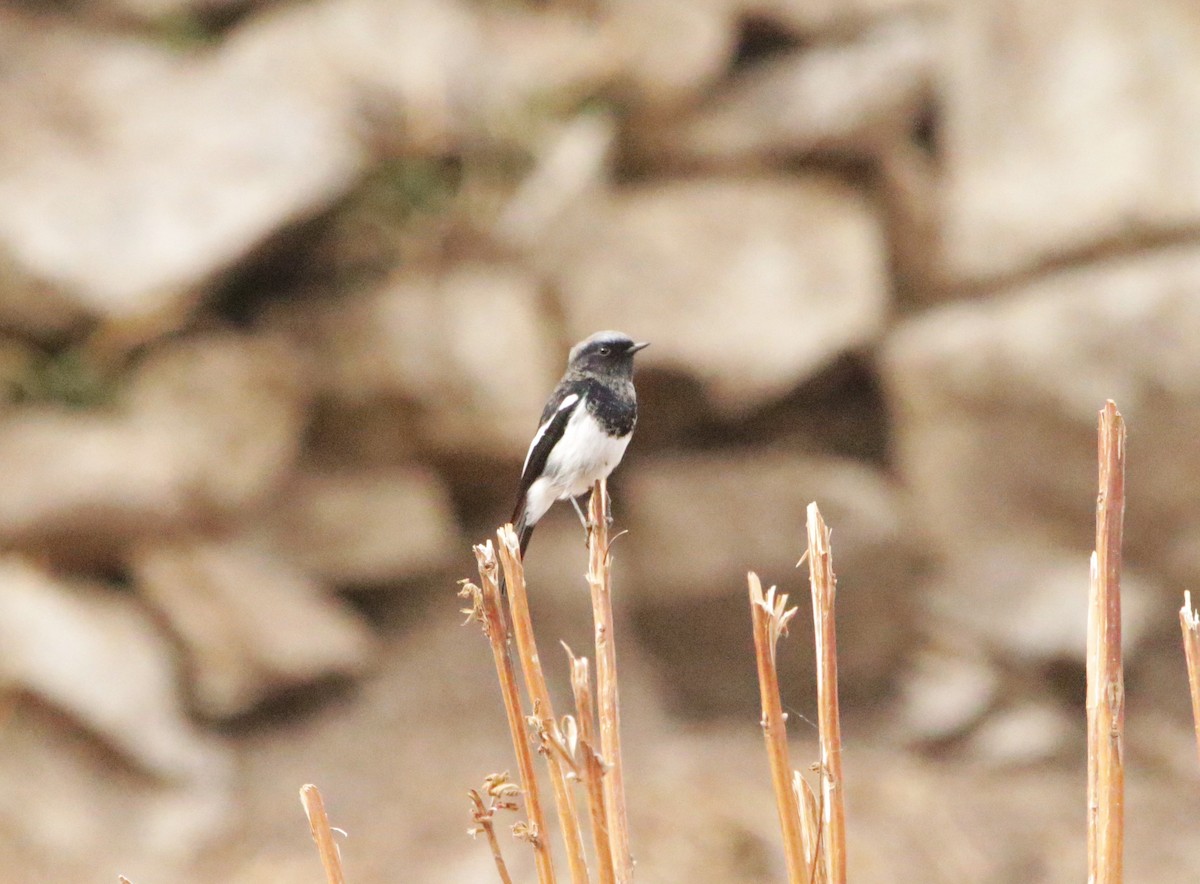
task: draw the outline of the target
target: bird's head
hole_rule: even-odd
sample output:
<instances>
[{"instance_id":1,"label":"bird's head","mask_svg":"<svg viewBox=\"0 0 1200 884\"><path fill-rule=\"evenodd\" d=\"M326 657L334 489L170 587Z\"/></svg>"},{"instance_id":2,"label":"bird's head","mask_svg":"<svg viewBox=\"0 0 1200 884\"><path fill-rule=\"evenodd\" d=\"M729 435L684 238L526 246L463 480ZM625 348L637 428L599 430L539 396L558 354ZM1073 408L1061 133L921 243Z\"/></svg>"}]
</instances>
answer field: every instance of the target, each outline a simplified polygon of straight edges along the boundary
<instances>
[{"instance_id":1,"label":"bird's head","mask_svg":"<svg viewBox=\"0 0 1200 884\"><path fill-rule=\"evenodd\" d=\"M593 334L570 349L568 370L592 374L628 377L632 375L633 355L648 346L648 342L636 342L626 334L614 331L604 331Z\"/></svg>"}]
</instances>

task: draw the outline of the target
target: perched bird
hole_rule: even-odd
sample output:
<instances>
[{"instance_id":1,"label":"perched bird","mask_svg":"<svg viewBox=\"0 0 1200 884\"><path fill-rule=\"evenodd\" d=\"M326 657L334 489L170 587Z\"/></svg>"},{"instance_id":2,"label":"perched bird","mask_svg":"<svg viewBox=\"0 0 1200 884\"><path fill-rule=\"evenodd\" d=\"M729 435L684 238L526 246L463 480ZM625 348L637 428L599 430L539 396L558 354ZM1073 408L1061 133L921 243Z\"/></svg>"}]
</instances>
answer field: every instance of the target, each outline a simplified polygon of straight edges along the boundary
<instances>
[{"instance_id":1,"label":"perched bird","mask_svg":"<svg viewBox=\"0 0 1200 884\"><path fill-rule=\"evenodd\" d=\"M633 376L633 356L649 344L636 342L621 332L604 331L592 335L570 349L567 370L544 407L540 424L526 456L512 520L523 557L536 524L557 500L569 499L586 527L586 520L576 499L591 489L593 483L608 476L621 459L629 443L638 416Z\"/></svg>"}]
</instances>

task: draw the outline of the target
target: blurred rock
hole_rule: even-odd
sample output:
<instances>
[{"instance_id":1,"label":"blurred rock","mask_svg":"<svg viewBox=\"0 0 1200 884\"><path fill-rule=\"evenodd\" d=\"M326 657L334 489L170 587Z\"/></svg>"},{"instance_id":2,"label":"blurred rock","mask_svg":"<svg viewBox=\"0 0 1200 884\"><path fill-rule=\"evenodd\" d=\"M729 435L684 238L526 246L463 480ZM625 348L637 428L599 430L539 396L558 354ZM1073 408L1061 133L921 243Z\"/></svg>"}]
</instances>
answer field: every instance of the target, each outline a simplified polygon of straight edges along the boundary
<instances>
[{"instance_id":1,"label":"blurred rock","mask_svg":"<svg viewBox=\"0 0 1200 884\"><path fill-rule=\"evenodd\" d=\"M260 523L272 546L313 574L335 585L384 585L421 576L445 566L460 543L451 505L444 485L433 472L416 466L407 468L356 473L300 474L288 487L266 522Z\"/></svg>"},{"instance_id":2,"label":"blurred rock","mask_svg":"<svg viewBox=\"0 0 1200 884\"><path fill-rule=\"evenodd\" d=\"M236 826L238 807L234 798L232 761L228 748L206 740L203 766L180 777L148 773L97 743L96 732L86 725L78 726L29 697L14 699L5 710L4 752L0 754L0 819L4 826L6 863L16 847L26 860L8 865L6 875L23 880L80 881L96 876L114 880L118 870L138 882L163 874L175 881L188 880L188 867L214 851ZM111 658L86 660L70 678L98 693L107 692L130 675ZM154 724L157 701L144 694L130 697L121 728L133 733ZM54 621L49 632L62 638L48 643L65 659L78 652L78 632L67 636ZM128 685L115 690L128 694ZM141 619L131 605L129 613ZM94 623L87 630L103 629Z\"/></svg>"},{"instance_id":3,"label":"blurred rock","mask_svg":"<svg viewBox=\"0 0 1200 884\"><path fill-rule=\"evenodd\" d=\"M105 21L116 20L122 23L133 20L157 27L162 34L170 34L173 28L183 32L174 38L182 42L188 32L201 30L207 18L221 19L232 16L243 10L243 0L85 0L82 6L89 10L94 10Z\"/></svg>"},{"instance_id":4,"label":"blurred rock","mask_svg":"<svg viewBox=\"0 0 1200 884\"><path fill-rule=\"evenodd\" d=\"M306 85L331 106L340 108L348 124L345 135L365 122L379 130L374 134L396 149L424 153L446 151L459 143L466 123L463 114L479 104L477 66L484 44L477 16L460 0L320 0L312 3L282 5L241 28L235 39L243 54L267 60L283 71L305 73L309 81Z\"/></svg>"},{"instance_id":5,"label":"blurred rock","mask_svg":"<svg viewBox=\"0 0 1200 884\"><path fill-rule=\"evenodd\" d=\"M949 631L1006 660L1046 663L1083 660L1087 642L1088 552L1053 549L1030 540L1008 543L999 538L946 561L945 573L928 587L927 603L939 631ZM1127 564L1122 579L1122 641L1130 657L1161 614L1153 600L1162 594L1163 587Z\"/></svg>"},{"instance_id":6,"label":"blurred rock","mask_svg":"<svg viewBox=\"0 0 1200 884\"><path fill-rule=\"evenodd\" d=\"M1074 742L1079 743L1082 729L1072 712L1058 705L1040 700L1028 700L992 714L971 737L970 748L975 755L997 766L1031 765L1052 758Z\"/></svg>"},{"instance_id":7,"label":"blurred rock","mask_svg":"<svg viewBox=\"0 0 1200 884\"><path fill-rule=\"evenodd\" d=\"M482 51L472 58L471 81L461 88L460 103L468 107L472 116L480 117L491 139L524 146L547 125L556 126L556 116L582 106L606 89L618 75L628 46L622 43L623 34L610 27L599 26L590 16L567 13L565 3L555 7L524 7L519 4L494 4L481 21L484 38Z\"/></svg>"},{"instance_id":8,"label":"blurred rock","mask_svg":"<svg viewBox=\"0 0 1200 884\"><path fill-rule=\"evenodd\" d=\"M685 164L754 164L822 150L869 157L882 142L901 138L930 92L937 47L936 32L928 25L911 19L880 25L848 43L817 46L766 59L740 73L695 112L664 126L646 127L637 147L657 158Z\"/></svg>"},{"instance_id":9,"label":"blurred rock","mask_svg":"<svg viewBox=\"0 0 1200 884\"><path fill-rule=\"evenodd\" d=\"M133 537L157 535L257 504L291 467L304 425L301 368L288 351L269 341L212 335L163 346L138 370L123 408L113 411L68 412L38 407L11 410L0 427L0 458L4 479L0 484L0 536L6 543L38 546L74 562L111 559L115 549Z\"/></svg>"},{"instance_id":10,"label":"blurred rock","mask_svg":"<svg viewBox=\"0 0 1200 884\"><path fill-rule=\"evenodd\" d=\"M171 442L177 482L192 502L218 511L237 512L257 505L289 473L298 455L306 423L309 396L305 364L284 340L266 336L252 337L218 333L191 337L160 347L141 365L127 396L134 420L152 434L165 434Z\"/></svg>"},{"instance_id":11,"label":"blurred rock","mask_svg":"<svg viewBox=\"0 0 1200 884\"><path fill-rule=\"evenodd\" d=\"M1200 384L1191 343L1200 333L1200 249L1178 247L1055 274L985 302L951 305L926 313L900 326L889 338L880 365L892 405L896 456L901 475L921 505L915 514L943 554L966 562L987 547L1009 550L988 560L1005 571L1021 567L1012 557L1018 548L1055 549L1077 565L1081 605L1086 594L1087 558L1094 544L1097 413L1107 397L1116 400L1130 427L1127 484L1139 515L1125 526L1125 561L1154 582L1168 576L1194 583L1195 573L1164 575L1169 550L1191 529L1186 515L1195 506L1186 477L1200 472L1200 451L1193 443L1200 430Z\"/></svg>"},{"instance_id":12,"label":"blurred rock","mask_svg":"<svg viewBox=\"0 0 1200 884\"><path fill-rule=\"evenodd\" d=\"M0 82L0 117L5 135L0 141L0 246L31 285L56 287L86 314L121 323L169 328L180 323L197 296L198 287L243 256L281 226L322 209L352 186L365 162L344 106L321 95L324 73L280 64L248 41L232 40L214 52L183 57L142 41L40 22L5 12L0 33L0 51L10 61Z\"/></svg>"},{"instance_id":13,"label":"blurred rock","mask_svg":"<svg viewBox=\"0 0 1200 884\"><path fill-rule=\"evenodd\" d=\"M921 12L929 15L940 11L948 4L943 0L733 0L743 15L794 33L800 38L827 39L863 28L880 21L908 13Z\"/></svg>"},{"instance_id":14,"label":"blurred rock","mask_svg":"<svg viewBox=\"0 0 1200 884\"><path fill-rule=\"evenodd\" d=\"M192 781L204 778L225 779L228 759L220 748L195 730L184 714L171 648L133 598L107 586L64 582L12 556L0 560L0 640L6 650L0 663L0 680L12 690L25 691L66 715L140 769L168 781Z\"/></svg>"},{"instance_id":15,"label":"blurred rock","mask_svg":"<svg viewBox=\"0 0 1200 884\"><path fill-rule=\"evenodd\" d=\"M138 549L133 555L132 572L137 591L159 612L184 649L192 699L198 713L218 720L244 714L275 694L324 679L361 674L371 654L371 636L365 624L347 607L332 598L325 588L293 566L243 542L198 540Z\"/></svg>"},{"instance_id":16,"label":"blurred rock","mask_svg":"<svg viewBox=\"0 0 1200 884\"><path fill-rule=\"evenodd\" d=\"M677 680L689 694L683 706L694 711L757 703L753 687L753 660L745 657L748 632L747 571L756 570L765 586L778 584L802 610L792 627L799 647L811 647L807 570L795 566L806 548L805 509L815 499L832 531L834 566L838 579L839 665L845 691L860 697L875 695L892 685L914 640L914 625L921 612L913 581L920 560L913 540L905 535L893 489L879 473L847 461L824 460L781 453L755 455L715 454L641 460L621 475L630 529L637 542L628 546L642 638L670 665L690 674ZM810 653L795 653L780 661L796 685L811 685L812 661Z\"/></svg>"},{"instance_id":17,"label":"blurred rock","mask_svg":"<svg viewBox=\"0 0 1200 884\"><path fill-rule=\"evenodd\" d=\"M578 216L605 194L608 180L608 167L616 138L617 121L612 115L588 112L577 115L546 139L536 152L535 163L498 218L495 229L496 236L505 243L535 255L543 255L561 241L563 225L576 226L583 221Z\"/></svg>"},{"instance_id":18,"label":"blurred rock","mask_svg":"<svg viewBox=\"0 0 1200 884\"><path fill-rule=\"evenodd\" d=\"M880 332L887 312L888 290L882 232L872 209L855 190L828 178L762 177L748 179L716 178L657 183L619 193L608 205L600 207L589 229L581 231L564 256L560 282L567 325L573 339L613 326L652 342L643 365L683 370L701 380L717 405L730 415L741 415L787 392L845 351L868 344Z\"/></svg>"},{"instance_id":19,"label":"blurred rock","mask_svg":"<svg viewBox=\"0 0 1200 884\"><path fill-rule=\"evenodd\" d=\"M1166 0L1149 16L1137 0L1098 4L1085 0L1056 4L1052 12L1036 0L952 4L941 99L945 179L943 241L946 269L951 278L974 280L1016 272L1121 239L1128 240L1196 226L1200 216L1200 7L1188 0Z\"/></svg>"},{"instance_id":20,"label":"blurred rock","mask_svg":"<svg viewBox=\"0 0 1200 884\"><path fill-rule=\"evenodd\" d=\"M559 372L559 356L542 316L542 297L537 279L513 265L467 262L440 274L403 270L376 291L279 312L274 321L312 352L317 381L328 395L351 404L390 399L406 400L419 406L413 432L428 446L456 451L523 456L548 390Z\"/></svg>"},{"instance_id":21,"label":"blurred rock","mask_svg":"<svg viewBox=\"0 0 1200 884\"><path fill-rule=\"evenodd\" d=\"M999 684L998 672L984 658L963 647L951 650L931 649L919 653L904 673L900 707L899 729L907 739L923 742L938 742L960 735L977 722L990 708L997 695Z\"/></svg>"},{"instance_id":22,"label":"blurred rock","mask_svg":"<svg viewBox=\"0 0 1200 884\"><path fill-rule=\"evenodd\" d=\"M736 30L733 10L721 0L603 0L604 21L618 53L634 111L648 122L688 105L717 80L732 60L736 47Z\"/></svg>"},{"instance_id":23,"label":"blurred rock","mask_svg":"<svg viewBox=\"0 0 1200 884\"><path fill-rule=\"evenodd\" d=\"M584 18L563 12L535 14L520 5L478 4L452 0L320 0L311 4L285 5L241 29L238 37L248 52L272 56L279 65L323 75L326 98L341 106L380 147L402 155L451 153L481 136L487 143L524 143L557 109L573 107L613 78L619 54L610 34Z\"/></svg>"},{"instance_id":24,"label":"blurred rock","mask_svg":"<svg viewBox=\"0 0 1200 884\"><path fill-rule=\"evenodd\" d=\"M648 742L640 763L629 762L631 805L631 828L634 833L638 877L661 882L725 881L743 884L765 884L786 879L783 852L774 836L778 830L766 758L750 749L750 728L730 727L683 729L668 724ZM797 768L804 768L804 755L792 757ZM702 827L705 837L696 837Z\"/></svg>"}]
</instances>

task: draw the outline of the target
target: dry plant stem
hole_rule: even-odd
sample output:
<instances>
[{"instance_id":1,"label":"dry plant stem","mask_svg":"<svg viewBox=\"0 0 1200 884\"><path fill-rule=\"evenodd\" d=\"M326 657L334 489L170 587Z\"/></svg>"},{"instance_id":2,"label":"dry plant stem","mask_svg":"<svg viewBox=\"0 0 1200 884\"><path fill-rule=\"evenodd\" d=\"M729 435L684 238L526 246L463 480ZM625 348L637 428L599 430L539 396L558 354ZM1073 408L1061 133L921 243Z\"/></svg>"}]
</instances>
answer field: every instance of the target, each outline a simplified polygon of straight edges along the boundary
<instances>
[{"instance_id":1,"label":"dry plant stem","mask_svg":"<svg viewBox=\"0 0 1200 884\"><path fill-rule=\"evenodd\" d=\"M511 876L509 873L501 851L500 845L494 830L494 826L490 823L481 823L480 826L484 831L490 847L500 880L504 884L513 884Z\"/></svg>"},{"instance_id":2,"label":"dry plant stem","mask_svg":"<svg viewBox=\"0 0 1200 884\"><path fill-rule=\"evenodd\" d=\"M473 830L472 835L481 830L487 839L502 884L512 884L512 880L507 868L495 830L494 823L495 804L490 808L479 790L471 790L468 794L474 808L473 816L477 825L477 829ZM515 804L505 804L509 808L514 808Z\"/></svg>"},{"instance_id":3,"label":"dry plant stem","mask_svg":"<svg viewBox=\"0 0 1200 884\"><path fill-rule=\"evenodd\" d=\"M579 733L580 751L583 757L581 772L587 796L600 884L612 884L616 881L603 792L604 764L599 752L595 721L595 712L590 682L588 658L576 658L568 648Z\"/></svg>"},{"instance_id":4,"label":"dry plant stem","mask_svg":"<svg viewBox=\"0 0 1200 884\"><path fill-rule=\"evenodd\" d=\"M1190 592L1184 591L1184 604L1180 611L1180 617L1189 681L1194 724L1198 753L1200 753L1200 619L1191 605Z\"/></svg>"},{"instance_id":5,"label":"dry plant stem","mask_svg":"<svg viewBox=\"0 0 1200 884\"><path fill-rule=\"evenodd\" d=\"M603 780L603 788L616 880L622 884L632 881L634 862L631 853L621 748L619 702L611 593L611 559L609 547L609 500L605 479L594 484L589 503L589 565L588 578L592 602L595 640L601 752L609 768Z\"/></svg>"},{"instance_id":6,"label":"dry plant stem","mask_svg":"<svg viewBox=\"0 0 1200 884\"><path fill-rule=\"evenodd\" d=\"M321 794L315 785L307 784L300 789L300 798L309 822L312 836L317 846L328 884L346 884L341 864L340 853L333 836Z\"/></svg>"},{"instance_id":7,"label":"dry plant stem","mask_svg":"<svg viewBox=\"0 0 1200 884\"><path fill-rule=\"evenodd\" d=\"M508 648L506 623L500 604L500 596L496 575L497 564L494 552L490 543L475 548L481 581L481 591L485 630L492 650L518 766L521 787L526 800L527 815L534 832L533 845L539 884L552 884L555 880L552 857L547 836L546 820L540 797L513 664Z\"/></svg>"},{"instance_id":8,"label":"dry plant stem","mask_svg":"<svg viewBox=\"0 0 1200 884\"><path fill-rule=\"evenodd\" d=\"M559 744L563 743L561 730L555 715L541 665L531 620L524 574L519 552L519 541L511 525L505 525L498 533L500 559L507 585L510 619L526 686L541 727L545 728ZM589 880L579 817L563 766L563 759L548 746L544 754L549 768L559 821L565 843L572 882L586 884Z\"/></svg>"},{"instance_id":9,"label":"dry plant stem","mask_svg":"<svg viewBox=\"0 0 1200 884\"><path fill-rule=\"evenodd\" d=\"M822 830L824 839L825 874L829 884L846 884L846 848L843 788L842 753L838 691L835 615L836 581L832 566L829 531L815 502L809 504L807 514L808 548L816 649L818 706L819 716L818 728L820 745Z\"/></svg>"},{"instance_id":10,"label":"dry plant stem","mask_svg":"<svg viewBox=\"0 0 1200 884\"><path fill-rule=\"evenodd\" d=\"M761 720L783 838L789 884L803 884L809 880L809 869L805 857L801 821L796 794L794 790L787 743L786 720L782 707L775 659L776 641L786 625L785 613L786 595L776 607L774 588L764 597L759 577L751 571L748 575L749 597L762 712Z\"/></svg>"},{"instance_id":11,"label":"dry plant stem","mask_svg":"<svg viewBox=\"0 0 1200 884\"><path fill-rule=\"evenodd\" d=\"M1096 548L1092 558L1088 626L1087 695L1088 739L1088 814L1089 882L1096 884L1118 884L1123 878L1124 775L1123 762L1124 692L1122 664L1120 579L1124 507L1125 425L1111 399L1099 414L1099 489L1096 514Z\"/></svg>"},{"instance_id":12,"label":"dry plant stem","mask_svg":"<svg viewBox=\"0 0 1200 884\"><path fill-rule=\"evenodd\" d=\"M809 870L809 884L824 884L825 880L823 861L821 857L822 832L821 815L819 804L809 784L798 771L793 771L793 790L796 795L800 814L802 839L804 843L804 851Z\"/></svg>"}]
</instances>

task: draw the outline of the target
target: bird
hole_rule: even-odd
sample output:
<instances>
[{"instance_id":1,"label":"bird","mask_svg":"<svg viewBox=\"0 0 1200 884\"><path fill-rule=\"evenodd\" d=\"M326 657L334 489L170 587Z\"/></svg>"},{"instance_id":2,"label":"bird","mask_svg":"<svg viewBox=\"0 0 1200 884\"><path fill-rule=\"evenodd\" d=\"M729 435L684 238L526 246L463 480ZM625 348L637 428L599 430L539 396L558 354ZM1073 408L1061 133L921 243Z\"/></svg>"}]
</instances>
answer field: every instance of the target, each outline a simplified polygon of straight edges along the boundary
<instances>
[{"instance_id":1,"label":"bird","mask_svg":"<svg viewBox=\"0 0 1200 884\"><path fill-rule=\"evenodd\" d=\"M650 344L636 341L622 332L601 330L576 344L569 352L567 369L543 408L539 426L531 442L523 465L512 522L518 538L523 559L535 526L557 500L570 500L586 529L587 522L577 500L599 480L607 478L622 459L636 425L638 413L633 377L633 356Z\"/></svg>"}]
</instances>

